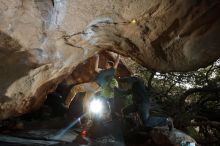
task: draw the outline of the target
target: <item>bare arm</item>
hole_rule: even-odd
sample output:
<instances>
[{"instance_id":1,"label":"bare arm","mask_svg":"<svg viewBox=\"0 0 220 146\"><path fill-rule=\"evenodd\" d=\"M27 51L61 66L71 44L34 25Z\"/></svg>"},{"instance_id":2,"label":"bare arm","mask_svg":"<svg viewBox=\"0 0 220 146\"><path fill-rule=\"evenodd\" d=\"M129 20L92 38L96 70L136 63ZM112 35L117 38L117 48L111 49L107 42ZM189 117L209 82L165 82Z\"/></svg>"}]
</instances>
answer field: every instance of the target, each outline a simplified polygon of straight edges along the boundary
<instances>
[{"instance_id":1,"label":"bare arm","mask_svg":"<svg viewBox=\"0 0 220 146\"><path fill-rule=\"evenodd\" d=\"M97 55L96 58L95 67L95 71L98 72L99 72L99 66L98 68L99 64L99 55Z\"/></svg>"},{"instance_id":2,"label":"bare arm","mask_svg":"<svg viewBox=\"0 0 220 146\"><path fill-rule=\"evenodd\" d=\"M115 70L118 66L120 60L120 56L119 53L115 61L113 69L114 68Z\"/></svg>"}]
</instances>

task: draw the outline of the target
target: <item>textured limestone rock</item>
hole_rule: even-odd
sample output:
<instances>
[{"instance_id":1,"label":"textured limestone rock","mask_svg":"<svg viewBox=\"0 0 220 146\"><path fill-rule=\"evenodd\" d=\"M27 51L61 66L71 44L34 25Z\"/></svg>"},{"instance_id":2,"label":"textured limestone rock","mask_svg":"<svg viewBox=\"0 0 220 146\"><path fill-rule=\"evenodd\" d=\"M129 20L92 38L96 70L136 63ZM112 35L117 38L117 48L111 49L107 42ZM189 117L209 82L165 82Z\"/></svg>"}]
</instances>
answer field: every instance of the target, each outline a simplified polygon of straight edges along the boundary
<instances>
[{"instance_id":1,"label":"textured limestone rock","mask_svg":"<svg viewBox=\"0 0 220 146\"><path fill-rule=\"evenodd\" d=\"M93 81L95 80L95 77L97 74L94 69L95 69L95 64L96 58L95 56L86 60L82 63L77 66L76 67L69 78L67 79L67 83L70 84L78 84ZM115 57L113 56L117 55L112 53L106 52L101 52L99 55L100 59L99 64L99 68L105 68L105 65L107 61L113 61L114 63ZM127 76L131 75L131 71L127 68L126 64L125 64L121 61L120 60L116 73L116 77L120 77Z\"/></svg>"},{"instance_id":2,"label":"textured limestone rock","mask_svg":"<svg viewBox=\"0 0 220 146\"><path fill-rule=\"evenodd\" d=\"M62 24L65 14L66 16L67 2L65 1L54 1L54 6L51 0L46 1L36 0L28 1L30 0L20 0L16 1L0 0L0 18L1 16L0 29L1 42L0 45L0 57L2 61L0 65L1 70L0 73L1 79L0 91L1 95L0 114L0 119L3 119L13 115L18 115L26 112L32 109L39 107L44 100L47 93L55 88L57 83L61 81L66 75L70 74L75 66L95 53L98 49L91 50L86 55L81 48L74 48L64 44L61 29L57 28Z\"/></svg>"},{"instance_id":3,"label":"textured limestone rock","mask_svg":"<svg viewBox=\"0 0 220 146\"><path fill-rule=\"evenodd\" d=\"M207 65L220 57L220 32L220 5L218 0L183 0L140 0L136 1L132 0L62 0L0 0L0 57L1 61L0 66L0 119L4 119L14 115L22 114L32 109L39 107L44 100L47 93L55 88L57 84L73 71L74 67L99 51L105 49L120 53L131 57L138 62L151 69L162 71L184 71L193 70Z\"/></svg>"},{"instance_id":4,"label":"textured limestone rock","mask_svg":"<svg viewBox=\"0 0 220 146\"><path fill-rule=\"evenodd\" d=\"M162 71L185 71L197 69L205 66L219 57L219 39L218 35L219 29L219 16L220 6L218 1L214 1L210 2L206 1L179 1L173 0L167 1L139 1L132 5L133 6L141 5L137 11L136 7L125 7L124 11L113 18L111 16L98 19L96 21L92 21L88 27L82 31L83 39L76 36L72 36L73 42L78 42L74 44L83 47L94 45L98 46L98 47L111 49L117 52L130 56L143 65L149 68ZM129 22L134 18L133 23ZM127 14L135 14L133 15L122 15Z\"/></svg>"}]
</instances>

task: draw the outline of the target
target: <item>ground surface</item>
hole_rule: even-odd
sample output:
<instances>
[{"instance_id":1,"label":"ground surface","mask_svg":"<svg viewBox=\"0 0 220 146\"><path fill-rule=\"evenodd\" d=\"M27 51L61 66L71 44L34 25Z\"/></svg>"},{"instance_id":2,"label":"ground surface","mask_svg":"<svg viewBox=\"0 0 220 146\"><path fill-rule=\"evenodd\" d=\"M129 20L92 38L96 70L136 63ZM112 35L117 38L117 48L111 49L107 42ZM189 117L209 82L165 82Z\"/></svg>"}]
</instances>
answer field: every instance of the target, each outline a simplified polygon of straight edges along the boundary
<instances>
[{"instance_id":1,"label":"ground surface","mask_svg":"<svg viewBox=\"0 0 220 146\"><path fill-rule=\"evenodd\" d=\"M89 138L87 137L82 137L79 131L82 129L73 128L67 131L64 135L59 138L55 137L60 134L64 128L62 129L42 129L28 130L14 131L6 130L1 132L0 137L0 145L9 146L22 146L20 145L29 146L36 146L34 145L41 146L49 145L58 146L83 146L81 145L88 146L86 145L95 146L122 146L124 145L122 133L121 132L119 126L116 122L110 122L105 124L101 124L98 126L93 126L88 132Z\"/></svg>"}]
</instances>

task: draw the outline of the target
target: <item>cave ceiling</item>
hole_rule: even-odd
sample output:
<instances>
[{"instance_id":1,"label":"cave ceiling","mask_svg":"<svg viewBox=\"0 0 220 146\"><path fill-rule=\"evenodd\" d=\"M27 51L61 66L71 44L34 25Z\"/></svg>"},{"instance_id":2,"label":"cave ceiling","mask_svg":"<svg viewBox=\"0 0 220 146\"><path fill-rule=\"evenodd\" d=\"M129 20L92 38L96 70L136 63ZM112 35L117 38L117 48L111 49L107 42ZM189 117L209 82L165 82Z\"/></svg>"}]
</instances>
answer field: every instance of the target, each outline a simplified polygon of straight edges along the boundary
<instances>
[{"instance_id":1,"label":"cave ceiling","mask_svg":"<svg viewBox=\"0 0 220 146\"><path fill-rule=\"evenodd\" d=\"M219 0L120 0L0 0L0 57L1 61L0 66L0 119L4 119L14 115L22 114L40 106L46 97L47 93L54 90L57 84L73 73L74 69L78 64L82 63L102 50L112 51L131 58L148 69L162 72L181 71L189 71L198 69L209 65L220 57L220 4Z\"/></svg>"}]
</instances>

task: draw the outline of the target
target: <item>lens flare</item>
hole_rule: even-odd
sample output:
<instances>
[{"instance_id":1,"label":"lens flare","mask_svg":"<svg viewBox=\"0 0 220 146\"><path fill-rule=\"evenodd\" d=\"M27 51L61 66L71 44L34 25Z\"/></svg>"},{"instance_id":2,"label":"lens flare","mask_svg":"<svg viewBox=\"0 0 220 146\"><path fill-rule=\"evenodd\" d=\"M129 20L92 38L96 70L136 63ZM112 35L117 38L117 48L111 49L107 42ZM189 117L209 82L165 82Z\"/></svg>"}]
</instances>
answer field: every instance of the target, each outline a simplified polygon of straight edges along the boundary
<instances>
[{"instance_id":1,"label":"lens flare","mask_svg":"<svg viewBox=\"0 0 220 146\"><path fill-rule=\"evenodd\" d=\"M92 100L90 104L90 107L89 108L91 112L97 114L101 112L103 108L103 104L100 100L96 99L94 100Z\"/></svg>"},{"instance_id":2,"label":"lens flare","mask_svg":"<svg viewBox=\"0 0 220 146\"><path fill-rule=\"evenodd\" d=\"M63 129L60 130L57 135L56 135L51 139L57 140L61 140L63 136L67 133L67 131L73 127L79 122L80 122L80 119L84 117L86 114L84 114L78 118L70 123L68 126Z\"/></svg>"}]
</instances>

